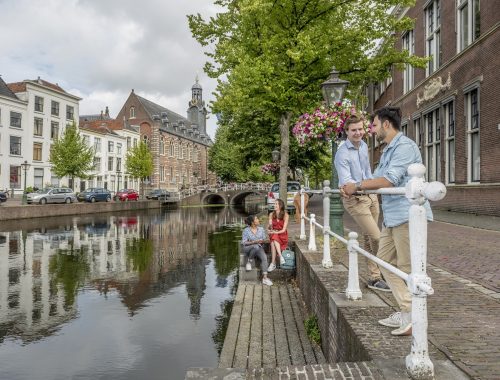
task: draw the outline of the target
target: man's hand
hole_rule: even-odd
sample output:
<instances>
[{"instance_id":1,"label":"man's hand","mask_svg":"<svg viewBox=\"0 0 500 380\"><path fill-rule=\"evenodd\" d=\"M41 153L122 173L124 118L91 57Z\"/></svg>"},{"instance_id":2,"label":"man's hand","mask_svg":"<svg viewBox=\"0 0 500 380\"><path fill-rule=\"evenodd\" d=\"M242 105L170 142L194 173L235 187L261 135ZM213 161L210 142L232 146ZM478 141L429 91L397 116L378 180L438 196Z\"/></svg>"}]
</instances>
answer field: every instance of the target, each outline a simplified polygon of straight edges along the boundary
<instances>
[{"instance_id":1,"label":"man's hand","mask_svg":"<svg viewBox=\"0 0 500 380\"><path fill-rule=\"evenodd\" d=\"M356 191L356 184L354 183L348 183L343 186L343 188L344 192L349 196L353 195Z\"/></svg>"},{"instance_id":2,"label":"man's hand","mask_svg":"<svg viewBox=\"0 0 500 380\"><path fill-rule=\"evenodd\" d=\"M346 199L350 198L350 196L346 194L343 186L339 188L340 192L340 196L343 198L347 198Z\"/></svg>"}]
</instances>

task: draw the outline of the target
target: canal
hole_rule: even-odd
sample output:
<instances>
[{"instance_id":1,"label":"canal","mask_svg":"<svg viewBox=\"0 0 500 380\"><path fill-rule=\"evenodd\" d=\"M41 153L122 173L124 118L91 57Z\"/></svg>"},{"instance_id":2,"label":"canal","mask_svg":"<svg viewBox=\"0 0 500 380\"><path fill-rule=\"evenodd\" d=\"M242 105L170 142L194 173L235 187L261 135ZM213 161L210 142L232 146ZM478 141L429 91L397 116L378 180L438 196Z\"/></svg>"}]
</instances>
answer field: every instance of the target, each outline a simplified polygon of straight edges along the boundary
<instances>
[{"instance_id":1,"label":"canal","mask_svg":"<svg viewBox=\"0 0 500 380\"><path fill-rule=\"evenodd\" d=\"M237 244L246 210L207 207L137 212L124 214L35 219L0 223L0 379L183 379L188 367L216 367L237 286L237 270L239 263Z\"/></svg>"}]
</instances>

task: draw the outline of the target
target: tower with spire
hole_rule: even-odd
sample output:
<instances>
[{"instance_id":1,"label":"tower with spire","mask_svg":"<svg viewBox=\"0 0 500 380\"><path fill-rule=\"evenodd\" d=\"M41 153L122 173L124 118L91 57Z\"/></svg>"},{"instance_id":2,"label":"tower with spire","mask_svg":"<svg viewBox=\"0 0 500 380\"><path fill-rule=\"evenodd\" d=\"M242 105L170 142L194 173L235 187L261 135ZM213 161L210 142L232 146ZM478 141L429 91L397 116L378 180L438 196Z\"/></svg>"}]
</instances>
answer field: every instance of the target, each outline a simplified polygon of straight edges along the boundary
<instances>
[{"instance_id":1,"label":"tower with spire","mask_svg":"<svg viewBox=\"0 0 500 380\"><path fill-rule=\"evenodd\" d=\"M189 103L187 113L187 117L190 122L197 125L201 134L206 134L206 120L207 112L203 98L202 93L203 91L201 86L199 83L198 74L192 87L192 97Z\"/></svg>"}]
</instances>

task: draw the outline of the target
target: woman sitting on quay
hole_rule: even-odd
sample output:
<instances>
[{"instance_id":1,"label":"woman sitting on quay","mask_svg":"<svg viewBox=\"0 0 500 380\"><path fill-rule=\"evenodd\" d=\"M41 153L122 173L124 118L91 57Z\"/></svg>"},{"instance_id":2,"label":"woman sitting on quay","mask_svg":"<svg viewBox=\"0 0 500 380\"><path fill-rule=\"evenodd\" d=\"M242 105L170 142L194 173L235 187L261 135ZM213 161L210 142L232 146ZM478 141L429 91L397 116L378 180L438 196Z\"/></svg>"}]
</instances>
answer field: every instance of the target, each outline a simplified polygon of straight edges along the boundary
<instances>
[{"instance_id":1,"label":"woman sitting on quay","mask_svg":"<svg viewBox=\"0 0 500 380\"><path fill-rule=\"evenodd\" d=\"M252 269L250 260L254 259L255 257L259 258L263 275L262 284L270 286L274 283L267 277L268 269L267 257L262 245L268 241L264 230L260 225L260 221L256 215L249 215L245 221L248 226L243 230L242 237L243 251L247 258L246 269L248 272Z\"/></svg>"},{"instance_id":2,"label":"woman sitting on quay","mask_svg":"<svg viewBox=\"0 0 500 380\"><path fill-rule=\"evenodd\" d=\"M269 214L269 222L268 231L270 239L272 259L268 269L269 272L273 271L276 267L275 263L276 255L280 258L280 265L284 265L285 260L281 254L282 251L288 247L288 233L287 228L289 220L289 216L286 211L284 201L281 199L276 199L274 206L274 211Z\"/></svg>"}]
</instances>

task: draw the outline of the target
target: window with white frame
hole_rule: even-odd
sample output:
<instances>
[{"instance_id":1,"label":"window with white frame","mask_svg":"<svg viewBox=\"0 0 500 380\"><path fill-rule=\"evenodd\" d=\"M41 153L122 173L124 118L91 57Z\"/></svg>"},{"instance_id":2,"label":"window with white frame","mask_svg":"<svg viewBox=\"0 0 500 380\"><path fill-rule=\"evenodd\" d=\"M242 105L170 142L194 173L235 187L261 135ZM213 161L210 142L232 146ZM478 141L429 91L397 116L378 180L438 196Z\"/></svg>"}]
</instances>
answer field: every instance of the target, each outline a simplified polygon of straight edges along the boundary
<instances>
[{"instance_id":1,"label":"window with white frame","mask_svg":"<svg viewBox=\"0 0 500 380\"><path fill-rule=\"evenodd\" d=\"M44 101L43 97L37 96L35 96L35 105L34 107L35 111L39 112L43 112L43 105Z\"/></svg>"},{"instance_id":2,"label":"window with white frame","mask_svg":"<svg viewBox=\"0 0 500 380\"><path fill-rule=\"evenodd\" d=\"M99 187L103 187L103 177L101 176L97 176L96 182L96 186Z\"/></svg>"},{"instance_id":3,"label":"window with white frame","mask_svg":"<svg viewBox=\"0 0 500 380\"><path fill-rule=\"evenodd\" d=\"M160 155L164 155L164 138L162 137L160 137L159 148L159 153Z\"/></svg>"},{"instance_id":4,"label":"window with white frame","mask_svg":"<svg viewBox=\"0 0 500 380\"><path fill-rule=\"evenodd\" d=\"M423 148L424 144L424 135L425 137L424 129L421 122L421 118L419 117L415 119L414 120L415 140L416 143L419 148L423 161L424 159L424 152ZM425 165L425 160L424 163Z\"/></svg>"},{"instance_id":5,"label":"window with white frame","mask_svg":"<svg viewBox=\"0 0 500 380\"><path fill-rule=\"evenodd\" d=\"M198 162L198 158L199 152L197 147L195 147L193 151L193 162Z\"/></svg>"},{"instance_id":6,"label":"window with white frame","mask_svg":"<svg viewBox=\"0 0 500 380\"><path fill-rule=\"evenodd\" d=\"M162 165L160 165L160 172L159 170L160 177L160 181L163 182L164 182L165 178L164 173L164 166Z\"/></svg>"},{"instance_id":7,"label":"window with white frame","mask_svg":"<svg viewBox=\"0 0 500 380\"><path fill-rule=\"evenodd\" d=\"M74 107L72 106L67 105L66 108L66 119L69 120L73 120L74 118Z\"/></svg>"},{"instance_id":8,"label":"window with white frame","mask_svg":"<svg viewBox=\"0 0 500 380\"><path fill-rule=\"evenodd\" d=\"M94 157L93 166L94 171L100 171L101 169L101 158L99 157Z\"/></svg>"},{"instance_id":9,"label":"window with white frame","mask_svg":"<svg viewBox=\"0 0 500 380\"><path fill-rule=\"evenodd\" d=\"M116 163L116 170L117 172L121 172L122 171L122 167L121 158L117 158Z\"/></svg>"},{"instance_id":10,"label":"window with white frame","mask_svg":"<svg viewBox=\"0 0 500 380\"><path fill-rule=\"evenodd\" d=\"M112 141L108 141L108 152L112 153L113 151L114 153L114 142Z\"/></svg>"},{"instance_id":11,"label":"window with white frame","mask_svg":"<svg viewBox=\"0 0 500 380\"><path fill-rule=\"evenodd\" d=\"M403 93L406 93L411 90L414 86L414 68L409 64L405 64L405 68L403 72ZM408 51L409 54L412 55L414 54L414 34L413 30L409 30L403 35L402 40L402 49Z\"/></svg>"},{"instance_id":12,"label":"window with white frame","mask_svg":"<svg viewBox=\"0 0 500 380\"><path fill-rule=\"evenodd\" d=\"M51 115L54 116L59 116L59 102L52 100L51 103Z\"/></svg>"},{"instance_id":13,"label":"window with white frame","mask_svg":"<svg viewBox=\"0 0 500 380\"><path fill-rule=\"evenodd\" d=\"M185 159L186 159L187 155L186 157L186 147L184 144L182 147L182 157L180 158Z\"/></svg>"},{"instance_id":14,"label":"window with white frame","mask_svg":"<svg viewBox=\"0 0 500 380\"><path fill-rule=\"evenodd\" d=\"M33 142L33 160L36 161L42 161L42 143L35 142L34 144Z\"/></svg>"},{"instance_id":15,"label":"window with white frame","mask_svg":"<svg viewBox=\"0 0 500 380\"><path fill-rule=\"evenodd\" d=\"M174 156L177 158L179 158L179 147L177 143L174 144L174 149L175 151Z\"/></svg>"},{"instance_id":16,"label":"window with white frame","mask_svg":"<svg viewBox=\"0 0 500 380\"><path fill-rule=\"evenodd\" d=\"M22 127L22 122L21 124L22 117L21 113L20 113L12 111L10 113L10 125L11 127L20 128Z\"/></svg>"},{"instance_id":17,"label":"window with white frame","mask_svg":"<svg viewBox=\"0 0 500 380\"><path fill-rule=\"evenodd\" d=\"M469 182L480 182L480 126L479 103L479 90L476 88L466 93L466 121L467 129L468 151L468 178Z\"/></svg>"},{"instance_id":18,"label":"window with white frame","mask_svg":"<svg viewBox=\"0 0 500 380\"><path fill-rule=\"evenodd\" d=\"M170 147L169 151L169 155L170 157L174 157L175 152L174 147L174 143L172 142L170 142L169 149Z\"/></svg>"},{"instance_id":19,"label":"window with white frame","mask_svg":"<svg viewBox=\"0 0 500 380\"><path fill-rule=\"evenodd\" d=\"M127 145L127 150L131 148L131 140L132 140L130 136L128 138L127 136L126 142L127 140L126 147Z\"/></svg>"},{"instance_id":20,"label":"window with white frame","mask_svg":"<svg viewBox=\"0 0 500 380\"><path fill-rule=\"evenodd\" d=\"M21 154L21 137L17 136L10 136L10 154L13 155L20 156Z\"/></svg>"},{"instance_id":21,"label":"window with white frame","mask_svg":"<svg viewBox=\"0 0 500 380\"><path fill-rule=\"evenodd\" d=\"M43 119L41 118L35 117L34 120L34 133L33 131L34 136L42 136L43 134Z\"/></svg>"},{"instance_id":22,"label":"window with white frame","mask_svg":"<svg viewBox=\"0 0 500 380\"><path fill-rule=\"evenodd\" d=\"M433 181L440 180L441 176L440 164L441 158L440 153L441 131L440 110L438 108L424 115L424 119L426 135L426 157L427 177L427 181Z\"/></svg>"},{"instance_id":23,"label":"window with white frame","mask_svg":"<svg viewBox=\"0 0 500 380\"><path fill-rule=\"evenodd\" d=\"M108 171L113 171L114 158L112 157L108 157Z\"/></svg>"},{"instance_id":24,"label":"window with white frame","mask_svg":"<svg viewBox=\"0 0 500 380\"><path fill-rule=\"evenodd\" d=\"M136 107L132 106L130 108L130 117L128 118L133 119L136 117L135 108Z\"/></svg>"},{"instance_id":25,"label":"window with white frame","mask_svg":"<svg viewBox=\"0 0 500 380\"><path fill-rule=\"evenodd\" d=\"M480 36L480 4L479 0L457 0L457 52L462 51Z\"/></svg>"},{"instance_id":26,"label":"window with white frame","mask_svg":"<svg viewBox=\"0 0 500 380\"><path fill-rule=\"evenodd\" d=\"M34 186L39 188L43 188L44 169L42 168L34 168Z\"/></svg>"},{"instance_id":27,"label":"window with white frame","mask_svg":"<svg viewBox=\"0 0 500 380\"><path fill-rule=\"evenodd\" d=\"M101 152L101 138L95 137L94 140L94 146L95 152Z\"/></svg>"},{"instance_id":28,"label":"window with white frame","mask_svg":"<svg viewBox=\"0 0 500 380\"><path fill-rule=\"evenodd\" d=\"M51 124L51 139L57 139L59 136L59 123L57 122L52 121Z\"/></svg>"},{"instance_id":29,"label":"window with white frame","mask_svg":"<svg viewBox=\"0 0 500 380\"><path fill-rule=\"evenodd\" d=\"M116 148L117 148L117 152L115 152L119 155L123 154L122 153L122 145L121 143L117 143Z\"/></svg>"},{"instance_id":30,"label":"window with white frame","mask_svg":"<svg viewBox=\"0 0 500 380\"><path fill-rule=\"evenodd\" d=\"M21 187L21 180L20 182L21 176L21 166L10 165L10 177L9 182L10 188L17 188L17 189Z\"/></svg>"},{"instance_id":31,"label":"window with white frame","mask_svg":"<svg viewBox=\"0 0 500 380\"><path fill-rule=\"evenodd\" d=\"M455 116L454 101L450 101L444 105L444 127L446 131L446 156L445 160L446 182L449 183L455 183Z\"/></svg>"},{"instance_id":32,"label":"window with white frame","mask_svg":"<svg viewBox=\"0 0 500 380\"><path fill-rule=\"evenodd\" d=\"M426 71L426 75L430 75L440 67L442 59L441 48L440 21L440 0L433 0L425 9L425 31L426 41L425 50L426 54L430 59L427 65Z\"/></svg>"}]
</instances>

